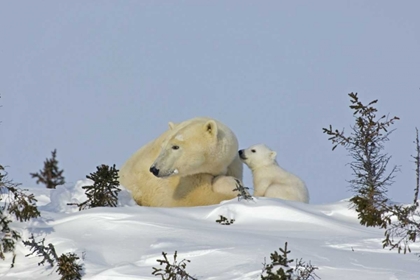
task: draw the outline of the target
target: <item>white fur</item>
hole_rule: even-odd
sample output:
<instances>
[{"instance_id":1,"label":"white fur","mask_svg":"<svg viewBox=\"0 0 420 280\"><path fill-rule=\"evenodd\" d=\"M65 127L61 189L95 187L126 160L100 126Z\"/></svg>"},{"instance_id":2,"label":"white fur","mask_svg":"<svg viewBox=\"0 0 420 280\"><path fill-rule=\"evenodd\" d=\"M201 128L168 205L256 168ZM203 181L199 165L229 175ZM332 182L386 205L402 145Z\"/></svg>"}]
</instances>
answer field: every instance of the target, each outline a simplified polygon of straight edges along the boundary
<instances>
[{"instance_id":1,"label":"white fur","mask_svg":"<svg viewBox=\"0 0 420 280\"><path fill-rule=\"evenodd\" d=\"M175 139L179 141L184 141L184 138L182 134L179 134L175 136Z\"/></svg>"},{"instance_id":2,"label":"white fur","mask_svg":"<svg viewBox=\"0 0 420 280\"><path fill-rule=\"evenodd\" d=\"M243 165L238 156L238 141L233 132L225 125L213 119L207 118L195 118L179 123L169 123L169 129L156 139L139 149L121 168L119 174L121 184L130 190L135 201L139 204L145 206L161 206L165 207L184 206L193 206L214 204L237 197L235 178L242 180L242 169Z\"/></svg>"},{"instance_id":3,"label":"white fur","mask_svg":"<svg viewBox=\"0 0 420 280\"><path fill-rule=\"evenodd\" d=\"M239 153L241 160L251 169L253 176L254 192L254 196L271 197L303 202L305 203L309 203L309 194L304 182L297 176L285 170L278 165L276 161L276 153L263 144L260 144L249 147L248 149L240 150Z\"/></svg>"}]
</instances>

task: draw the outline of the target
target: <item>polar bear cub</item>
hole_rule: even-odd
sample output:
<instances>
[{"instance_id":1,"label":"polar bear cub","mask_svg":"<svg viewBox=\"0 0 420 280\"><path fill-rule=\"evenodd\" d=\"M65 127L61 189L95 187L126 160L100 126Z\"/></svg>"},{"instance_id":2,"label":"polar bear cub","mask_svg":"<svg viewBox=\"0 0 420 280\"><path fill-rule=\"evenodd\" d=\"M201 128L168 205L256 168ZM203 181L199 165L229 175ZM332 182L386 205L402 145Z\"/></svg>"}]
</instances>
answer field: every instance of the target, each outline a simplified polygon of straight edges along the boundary
<instances>
[{"instance_id":1,"label":"polar bear cub","mask_svg":"<svg viewBox=\"0 0 420 280\"><path fill-rule=\"evenodd\" d=\"M265 144L260 144L249 147L248 149L239 150L239 158L251 169L253 176L254 192L254 196L258 197L258 196L278 198L286 200L301 201L299 202L309 203L309 194L304 182L297 176L285 170L279 166L276 160L276 152L270 149Z\"/></svg>"}]
</instances>

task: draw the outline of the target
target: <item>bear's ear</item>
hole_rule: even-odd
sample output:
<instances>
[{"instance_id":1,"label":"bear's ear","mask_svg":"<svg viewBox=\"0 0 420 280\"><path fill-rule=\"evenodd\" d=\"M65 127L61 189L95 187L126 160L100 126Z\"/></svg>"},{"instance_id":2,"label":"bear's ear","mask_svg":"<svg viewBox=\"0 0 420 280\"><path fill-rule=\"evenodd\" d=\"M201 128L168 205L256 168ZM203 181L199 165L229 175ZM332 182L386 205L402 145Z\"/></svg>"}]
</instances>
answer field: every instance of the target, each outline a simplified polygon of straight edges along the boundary
<instances>
[{"instance_id":1,"label":"bear's ear","mask_svg":"<svg viewBox=\"0 0 420 280\"><path fill-rule=\"evenodd\" d=\"M169 129L172 130L173 130L176 125L174 124L176 123L170 122L167 124L169 125Z\"/></svg>"},{"instance_id":2,"label":"bear's ear","mask_svg":"<svg viewBox=\"0 0 420 280\"><path fill-rule=\"evenodd\" d=\"M207 133L211 136L216 137L217 135L218 130L216 122L213 120L209 120L205 125L204 127L206 132Z\"/></svg>"},{"instance_id":3,"label":"bear's ear","mask_svg":"<svg viewBox=\"0 0 420 280\"><path fill-rule=\"evenodd\" d=\"M270 158L273 160L277 159L276 158L277 153L275 151L271 151L270 154Z\"/></svg>"}]
</instances>

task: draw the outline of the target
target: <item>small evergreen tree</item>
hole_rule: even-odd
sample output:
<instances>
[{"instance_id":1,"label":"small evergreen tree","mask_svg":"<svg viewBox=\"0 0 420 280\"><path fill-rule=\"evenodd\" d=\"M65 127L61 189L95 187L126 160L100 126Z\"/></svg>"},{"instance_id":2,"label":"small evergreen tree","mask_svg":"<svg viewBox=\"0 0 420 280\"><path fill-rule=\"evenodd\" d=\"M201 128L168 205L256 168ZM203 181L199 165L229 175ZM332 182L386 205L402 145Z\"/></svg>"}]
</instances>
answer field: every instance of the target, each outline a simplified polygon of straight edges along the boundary
<instances>
[{"instance_id":1,"label":"small evergreen tree","mask_svg":"<svg viewBox=\"0 0 420 280\"><path fill-rule=\"evenodd\" d=\"M30 248L30 253L25 256L27 257L35 254L43 259L37 265L44 265L45 262L48 262L52 268L57 262L57 268L56 272L61 276L61 280L81 280L82 265L78 264L77 261L80 258L74 253L62 254L59 258L55 250L55 247L50 242L46 247L44 244L45 238L38 242L36 242L33 234L28 241L23 241L24 245Z\"/></svg>"},{"instance_id":2,"label":"small evergreen tree","mask_svg":"<svg viewBox=\"0 0 420 280\"><path fill-rule=\"evenodd\" d=\"M5 253L13 252L14 257L13 257L11 266L14 266L15 255L14 253L16 241L20 240L21 237L17 231L16 231L8 226L12 222L11 215L15 217L15 219L21 222L27 221L33 218L39 217L40 213L36 206L36 200L33 194L27 194L25 191L18 188L19 184L17 184L7 178L7 174L2 166L0 164L0 202L2 202L2 206L0 208L0 258L5 260Z\"/></svg>"},{"instance_id":3,"label":"small evergreen tree","mask_svg":"<svg viewBox=\"0 0 420 280\"><path fill-rule=\"evenodd\" d=\"M234 223L235 219L229 219L221 215L220 216L219 214L220 218L216 220L216 222L222 225L230 225Z\"/></svg>"},{"instance_id":4,"label":"small evergreen tree","mask_svg":"<svg viewBox=\"0 0 420 280\"><path fill-rule=\"evenodd\" d=\"M261 280L304 280L315 279L315 277L320 278L313 272L318 268L302 261L302 259L296 260L296 264L295 268L291 267L290 264L295 261L288 258L288 255L291 251L287 249L287 243L286 241L284 248L285 249L279 248L281 255L276 251L270 255L271 263L269 264L263 263L263 269L261 275Z\"/></svg>"},{"instance_id":5,"label":"small evergreen tree","mask_svg":"<svg viewBox=\"0 0 420 280\"><path fill-rule=\"evenodd\" d=\"M248 191L249 188L244 186L243 185L240 180L236 179L235 178L236 184L236 188L232 190L235 191L239 192L237 196L238 198L238 200L244 199L245 200L253 200L253 198L251 194Z\"/></svg>"},{"instance_id":6,"label":"small evergreen tree","mask_svg":"<svg viewBox=\"0 0 420 280\"><path fill-rule=\"evenodd\" d=\"M61 280L78 280L82 279L82 274L81 276L82 269L82 265L77 264L77 260L79 260L79 257L74 253L66 253L68 254L63 254L57 259L58 267L56 271L60 276L61 274Z\"/></svg>"},{"instance_id":7,"label":"small evergreen tree","mask_svg":"<svg viewBox=\"0 0 420 280\"><path fill-rule=\"evenodd\" d=\"M111 168L107 165L103 164L97 167L97 171L86 176L89 179L93 180L95 184L88 186L84 186L85 192L88 198L84 203L78 204L80 210L92 208L97 207L116 207L118 202L118 193L122 190L117 186L119 186L118 175L118 171L115 167L115 163Z\"/></svg>"},{"instance_id":8,"label":"small evergreen tree","mask_svg":"<svg viewBox=\"0 0 420 280\"><path fill-rule=\"evenodd\" d=\"M164 259L158 259L157 262L161 265L165 265L165 269L157 268L153 267L152 275L157 276L161 276L161 280L198 280L193 277L186 272L186 267L190 260L184 259L178 263L177 258L177 251L175 251L174 256L174 260L172 264L168 261L167 254L168 253L162 252Z\"/></svg>"},{"instance_id":9,"label":"small evergreen tree","mask_svg":"<svg viewBox=\"0 0 420 280\"><path fill-rule=\"evenodd\" d=\"M333 130L330 124L329 129L323 127L323 132L329 135L333 145L333 150L339 145L344 146L350 153L354 160L349 164L353 171L353 179L349 181L356 195L350 199L356 209L361 224L367 226L379 226L385 229L383 244L383 248L397 249L399 253L411 252L409 244L415 242L420 233L420 215L418 198L420 185L420 147L417 128L416 132L416 153L414 157L416 169L416 186L414 192L413 204L408 206L400 205L390 205L386 196L387 187L393 183L394 173L399 169L395 166L387 174L386 169L391 157L383 153L384 145L393 130L388 131L389 127L400 118L396 117L389 119L385 115L376 119L377 108L373 107L377 100L372 101L367 105L362 104L355 93L350 93L351 103L350 107L354 112L356 125L352 127L353 131L350 136L345 136L343 131Z\"/></svg>"},{"instance_id":10,"label":"small evergreen tree","mask_svg":"<svg viewBox=\"0 0 420 280\"><path fill-rule=\"evenodd\" d=\"M37 173L31 173L29 174L33 177L31 178L37 178L36 184L42 183L46 186L46 188L53 189L57 188L56 187L56 186L65 184L65 179L62 174L64 170L59 170L58 166L58 162L56 158L56 148L52 153L52 158L50 159L49 160L48 157L44 163L44 168Z\"/></svg>"},{"instance_id":11,"label":"small evergreen tree","mask_svg":"<svg viewBox=\"0 0 420 280\"><path fill-rule=\"evenodd\" d=\"M13 253L13 257L11 265L11 267L14 267L14 264L16 255L15 252L14 254L16 241L20 240L21 236L18 232L14 230L9 228L9 222L13 222L5 216L1 212L0 215L0 225L1 229L0 233L3 235L0 241L0 258L5 261L5 254L8 253Z\"/></svg>"},{"instance_id":12,"label":"small evergreen tree","mask_svg":"<svg viewBox=\"0 0 420 280\"><path fill-rule=\"evenodd\" d=\"M24 256L27 257L35 254L40 257L42 257L42 260L38 263L39 267L40 265L44 265L45 261L49 263L51 267L54 266L54 261L58 259L54 246L50 243L46 246L44 245L45 239L44 237L40 242L36 242L34 237L32 234L28 241L23 241L23 244L28 247L30 247L30 253Z\"/></svg>"},{"instance_id":13,"label":"small evergreen tree","mask_svg":"<svg viewBox=\"0 0 420 280\"><path fill-rule=\"evenodd\" d=\"M263 269L261 277L261 280L290 280L294 269L288 265L294 261L289 259L288 260L288 255L291 251L287 250L287 241L284 249L280 248L279 249L281 253L280 255L276 250L275 252L270 254L271 264L263 263ZM279 269L274 270L276 266Z\"/></svg>"},{"instance_id":14,"label":"small evergreen tree","mask_svg":"<svg viewBox=\"0 0 420 280\"><path fill-rule=\"evenodd\" d=\"M394 173L399 169L395 165L388 174L387 171L387 166L391 157L384 153L384 143L388 141L388 137L393 131L388 129L399 117L394 117L390 119L384 115L378 119L376 116L377 109L371 106L378 102L375 100L366 105L359 101L357 93L349 93L351 103L350 108L354 111L355 125L351 127L352 131L349 136L344 135L344 131L333 130L332 125L328 129L323 127L323 132L330 136L329 140L333 143L333 150L339 145L343 145L354 159L350 164L353 174L354 179L348 181L356 195L350 199L354 206L362 225L371 226L385 226L382 216L386 210L383 206L387 204L388 199L386 198L387 186L393 183Z\"/></svg>"}]
</instances>

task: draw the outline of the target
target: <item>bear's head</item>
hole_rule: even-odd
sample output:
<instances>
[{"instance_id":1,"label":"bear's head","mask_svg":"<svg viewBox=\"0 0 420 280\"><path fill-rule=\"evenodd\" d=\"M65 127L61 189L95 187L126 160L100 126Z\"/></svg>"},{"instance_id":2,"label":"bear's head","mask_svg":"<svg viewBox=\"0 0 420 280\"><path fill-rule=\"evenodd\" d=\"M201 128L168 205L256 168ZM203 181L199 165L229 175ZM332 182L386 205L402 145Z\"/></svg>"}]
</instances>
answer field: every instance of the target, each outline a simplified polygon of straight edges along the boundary
<instances>
[{"instance_id":1,"label":"bear's head","mask_svg":"<svg viewBox=\"0 0 420 280\"><path fill-rule=\"evenodd\" d=\"M224 132L220 130L216 121L209 119L204 119L199 121L187 122L177 124L169 123L170 131L167 137L162 143L159 155L149 169L156 177L163 178L175 175L184 176L192 175L200 173L207 173L216 175L225 172L227 167L232 161L236 153L236 150L233 155L224 156L224 150L230 150L223 146L226 137ZM218 170L221 168L225 170Z\"/></svg>"},{"instance_id":2,"label":"bear's head","mask_svg":"<svg viewBox=\"0 0 420 280\"><path fill-rule=\"evenodd\" d=\"M269 148L263 144L257 144L259 145L254 145L246 149L239 150L239 156L242 162L244 162L250 169L254 169L262 166L271 165L276 162L276 157L277 153Z\"/></svg>"}]
</instances>

